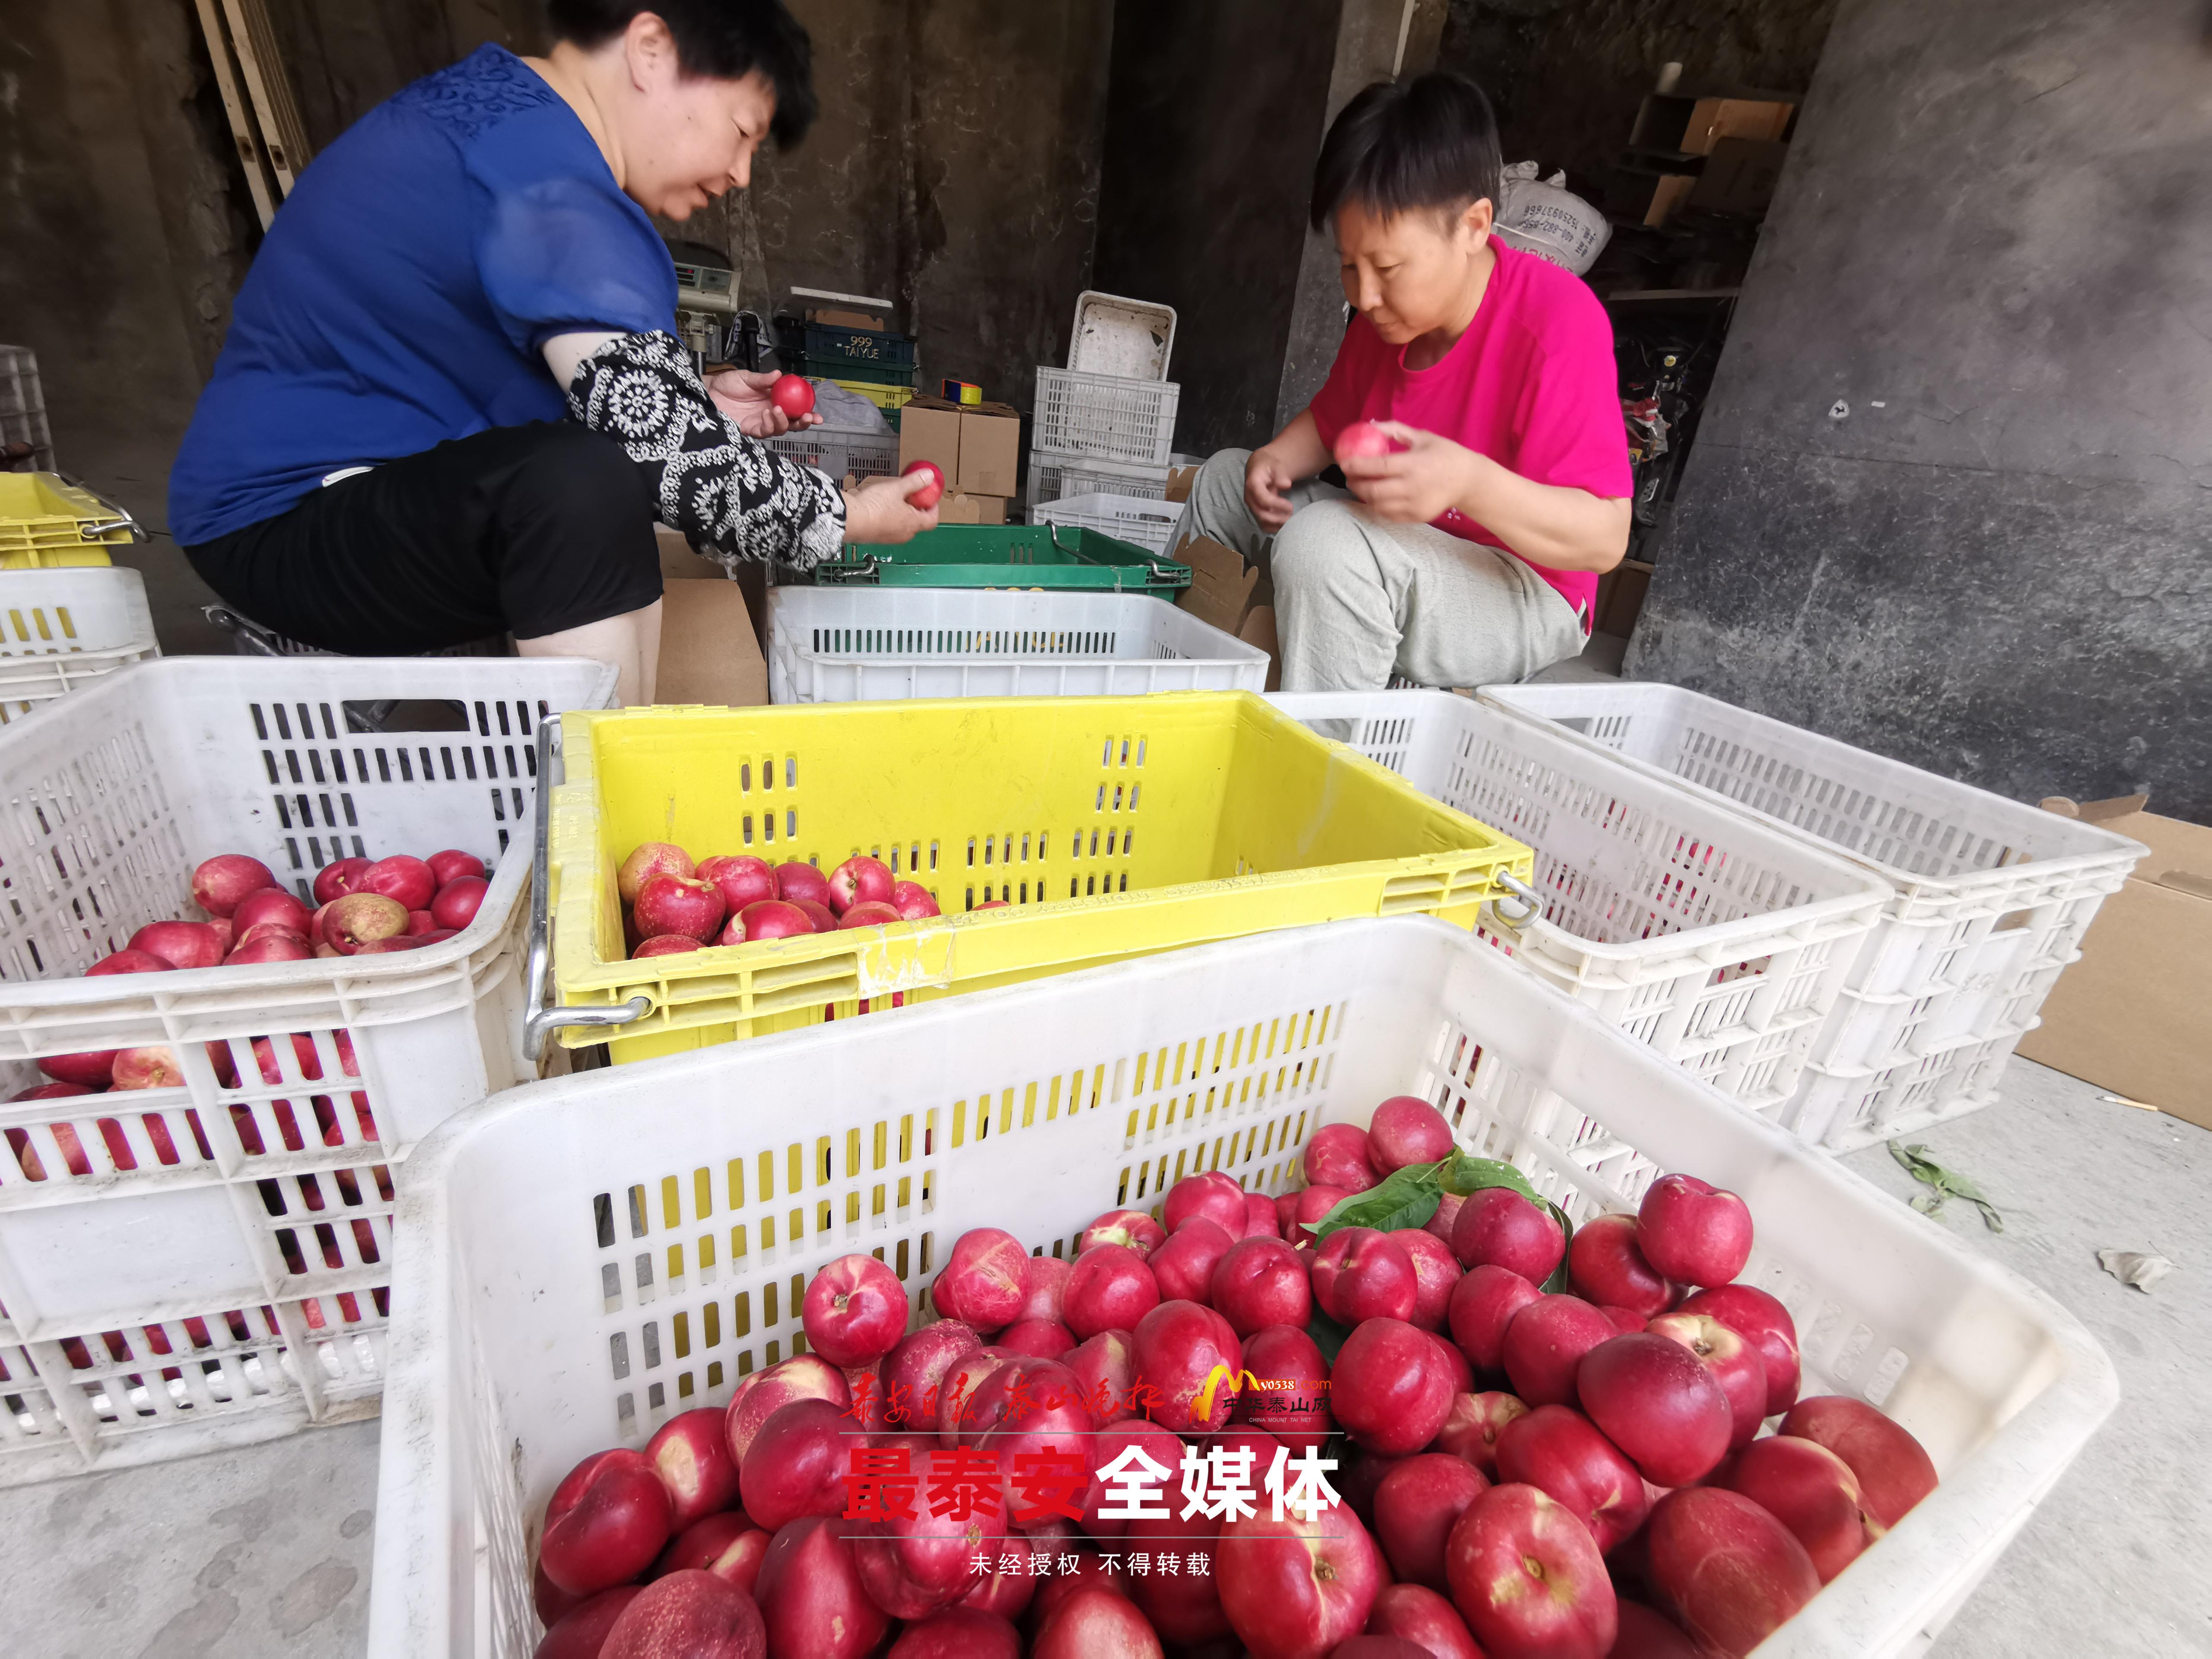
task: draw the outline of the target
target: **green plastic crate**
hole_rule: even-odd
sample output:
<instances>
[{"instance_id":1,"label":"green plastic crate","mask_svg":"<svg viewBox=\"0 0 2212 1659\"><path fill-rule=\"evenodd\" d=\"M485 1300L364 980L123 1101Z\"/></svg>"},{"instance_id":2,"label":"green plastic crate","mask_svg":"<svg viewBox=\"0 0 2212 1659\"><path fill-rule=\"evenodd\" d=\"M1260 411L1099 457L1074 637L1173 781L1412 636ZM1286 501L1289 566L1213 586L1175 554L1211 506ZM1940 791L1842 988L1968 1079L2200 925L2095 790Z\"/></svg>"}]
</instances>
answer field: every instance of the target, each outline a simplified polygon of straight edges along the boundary
<instances>
[{"instance_id":1,"label":"green plastic crate","mask_svg":"<svg viewBox=\"0 0 2212 1659\"><path fill-rule=\"evenodd\" d=\"M1191 582L1188 566L1092 530L1047 525L941 526L899 546L846 545L842 560L817 566L812 573L817 584L854 582L911 586L1143 592L1170 597Z\"/></svg>"},{"instance_id":2,"label":"green plastic crate","mask_svg":"<svg viewBox=\"0 0 2212 1659\"><path fill-rule=\"evenodd\" d=\"M874 384L911 387L915 384L916 368L912 363L898 366L828 354L811 354L779 347L778 358L785 370L807 378L864 381Z\"/></svg>"}]
</instances>

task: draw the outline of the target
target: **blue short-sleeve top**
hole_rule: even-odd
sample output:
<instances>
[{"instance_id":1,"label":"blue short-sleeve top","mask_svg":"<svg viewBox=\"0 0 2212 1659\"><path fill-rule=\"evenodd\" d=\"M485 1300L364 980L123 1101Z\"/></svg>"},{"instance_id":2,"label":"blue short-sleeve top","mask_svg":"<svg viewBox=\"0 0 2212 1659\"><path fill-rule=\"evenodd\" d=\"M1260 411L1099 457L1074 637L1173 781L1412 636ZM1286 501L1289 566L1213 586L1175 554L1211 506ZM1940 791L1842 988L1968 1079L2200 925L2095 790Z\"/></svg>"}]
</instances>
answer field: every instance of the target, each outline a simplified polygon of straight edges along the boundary
<instances>
[{"instance_id":1,"label":"blue short-sleeve top","mask_svg":"<svg viewBox=\"0 0 2212 1659\"><path fill-rule=\"evenodd\" d=\"M235 301L229 332L170 475L171 531L183 545L196 545L286 511L333 471L397 459L495 426L562 418L565 400L539 353L544 341L564 331L672 330L677 293L672 262L646 212L623 193L592 136L568 105L519 57L488 44L461 62L408 87L365 116L311 164L276 216Z\"/></svg>"}]
</instances>

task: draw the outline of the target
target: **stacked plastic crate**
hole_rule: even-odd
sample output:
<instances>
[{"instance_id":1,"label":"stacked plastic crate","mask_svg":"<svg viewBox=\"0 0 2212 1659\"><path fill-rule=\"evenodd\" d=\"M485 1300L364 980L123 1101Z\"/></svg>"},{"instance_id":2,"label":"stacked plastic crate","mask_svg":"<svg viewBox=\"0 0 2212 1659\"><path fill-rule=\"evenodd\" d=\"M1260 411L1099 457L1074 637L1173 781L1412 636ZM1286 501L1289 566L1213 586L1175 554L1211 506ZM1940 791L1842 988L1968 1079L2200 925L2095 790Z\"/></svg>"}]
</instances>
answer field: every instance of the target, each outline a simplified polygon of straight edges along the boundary
<instances>
[{"instance_id":1,"label":"stacked plastic crate","mask_svg":"<svg viewBox=\"0 0 2212 1659\"><path fill-rule=\"evenodd\" d=\"M842 323L817 322L811 313L805 319L785 313L776 318L777 356L785 370L816 380L826 380L878 406L896 429L897 412L915 395L916 350L914 337L884 328L865 328Z\"/></svg>"},{"instance_id":2,"label":"stacked plastic crate","mask_svg":"<svg viewBox=\"0 0 2212 1659\"><path fill-rule=\"evenodd\" d=\"M1028 489L1032 522L1077 523L1164 552L1173 521L1162 522L1158 504L1165 494L1179 386L1167 379L1176 319L1173 307L1085 290L1078 299L1066 368L1038 366Z\"/></svg>"}]
</instances>

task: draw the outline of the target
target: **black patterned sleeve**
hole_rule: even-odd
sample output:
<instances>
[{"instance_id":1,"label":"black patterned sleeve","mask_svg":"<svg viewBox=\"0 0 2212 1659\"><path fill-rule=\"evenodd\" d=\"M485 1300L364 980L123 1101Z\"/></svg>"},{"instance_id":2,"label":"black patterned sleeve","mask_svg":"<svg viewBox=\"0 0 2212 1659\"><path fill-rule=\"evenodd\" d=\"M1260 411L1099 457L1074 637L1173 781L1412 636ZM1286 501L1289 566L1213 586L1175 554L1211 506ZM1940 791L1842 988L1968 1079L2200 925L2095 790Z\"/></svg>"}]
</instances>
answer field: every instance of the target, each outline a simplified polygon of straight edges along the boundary
<instances>
[{"instance_id":1,"label":"black patterned sleeve","mask_svg":"<svg viewBox=\"0 0 2212 1659\"><path fill-rule=\"evenodd\" d=\"M843 540L845 505L841 489L827 476L775 453L738 430L714 404L684 346L668 332L627 334L605 344L580 363L566 394L570 412L581 424L617 439L635 462L656 470L659 518L712 550L720 562L772 561L805 568L838 555Z\"/></svg>"}]
</instances>

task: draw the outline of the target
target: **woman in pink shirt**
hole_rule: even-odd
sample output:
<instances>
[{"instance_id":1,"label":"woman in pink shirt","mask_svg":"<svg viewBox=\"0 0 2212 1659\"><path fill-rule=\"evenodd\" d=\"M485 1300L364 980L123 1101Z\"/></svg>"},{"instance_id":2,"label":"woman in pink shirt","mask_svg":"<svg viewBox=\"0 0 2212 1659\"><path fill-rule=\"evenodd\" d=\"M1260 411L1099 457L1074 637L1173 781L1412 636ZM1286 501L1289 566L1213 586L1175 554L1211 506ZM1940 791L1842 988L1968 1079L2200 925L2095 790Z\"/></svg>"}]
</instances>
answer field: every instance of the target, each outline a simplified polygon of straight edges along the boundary
<instances>
[{"instance_id":1,"label":"woman in pink shirt","mask_svg":"<svg viewBox=\"0 0 2212 1659\"><path fill-rule=\"evenodd\" d=\"M1315 228L1334 228L1346 298L1356 309L1325 386L1305 410L1261 450L1217 453L1195 480L1178 536L1208 535L1266 568L1273 585L1285 690L1381 689L1395 674L1420 684L1460 686L1518 680L1583 649L1599 574L1620 562L1629 538L1632 480L1608 317L1577 276L1491 237L1502 165L1495 120L1482 91L1461 76L1435 74L1366 88L1331 125L1317 163L1310 215ZM1376 422L1402 449L1340 460L1350 494L1318 481L1348 426Z\"/></svg>"}]
</instances>

